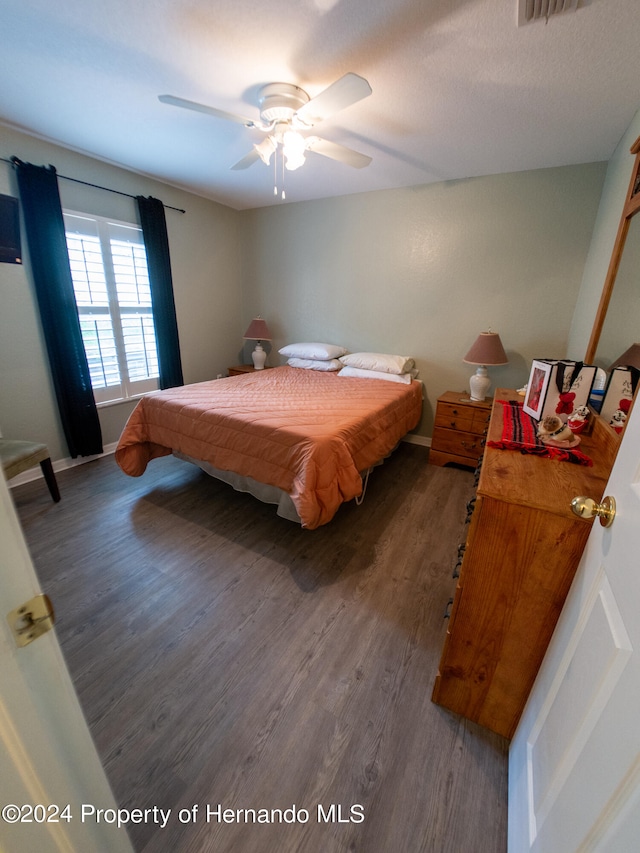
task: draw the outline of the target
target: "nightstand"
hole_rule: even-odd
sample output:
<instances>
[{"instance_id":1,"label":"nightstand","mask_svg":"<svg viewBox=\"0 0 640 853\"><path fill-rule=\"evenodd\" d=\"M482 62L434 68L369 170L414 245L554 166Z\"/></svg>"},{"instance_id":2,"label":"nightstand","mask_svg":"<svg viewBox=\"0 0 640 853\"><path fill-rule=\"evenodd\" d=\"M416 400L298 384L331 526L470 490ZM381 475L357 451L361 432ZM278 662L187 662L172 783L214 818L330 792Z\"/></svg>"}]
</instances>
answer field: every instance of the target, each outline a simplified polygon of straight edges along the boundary
<instances>
[{"instance_id":1,"label":"nightstand","mask_svg":"<svg viewBox=\"0 0 640 853\"><path fill-rule=\"evenodd\" d=\"M493 399L486 399L481 402L471 401L467 393L448 391L438 398L434 428L428 463L441 466L451 462L475 468L484 448L484 442L488 427Z\"/></svg>"},{"instance_id":2,"label":"nightstand","mask_svg":"<svg viewBox=\"0 0 640 853\"><path fill-rule=\"evenodd\" d=\"M252 365L245 364L233 366L228 368L228 377L235 376L255 372L255 367ZM270 369L269 365L262 369Z\"/></svg>"}]
</instances>

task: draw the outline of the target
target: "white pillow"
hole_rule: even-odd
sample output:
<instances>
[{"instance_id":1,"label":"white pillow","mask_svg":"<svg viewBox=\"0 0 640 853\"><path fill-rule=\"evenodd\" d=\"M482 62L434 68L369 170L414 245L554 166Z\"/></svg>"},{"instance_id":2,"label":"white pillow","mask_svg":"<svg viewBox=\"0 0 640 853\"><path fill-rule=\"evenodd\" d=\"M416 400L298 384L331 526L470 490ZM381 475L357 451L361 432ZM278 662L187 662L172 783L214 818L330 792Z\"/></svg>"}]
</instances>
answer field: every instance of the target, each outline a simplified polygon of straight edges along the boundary
<instances>
[{"instance_id":1,"label":"white pillow","mask_svg":"<svg viewBox=\"0 0 640 853\"><path fill-rule=\"evenodd\" d=\"M384 372L394 374L401 374L406 373L415 366L414 359L404 356L380 353L366 352L359 352L346 355L340 358L341 362L346 366L363 369Z\"/></svg>"},{"instance_id":2,"label":"white pillow","mask_svg":"<svg viewBox=\"0 0 640 853\"><path fill-rule=\"evenodd\" d=\"M363 369L355 367L346 366L339 372L338 376L343 377L354 377L372 379L378 379L406 384L412 383L412 377L411 373L398 374L381 371L376 371L367 369Z\"/></svg>"},{"instance_id":3,"label":"white pillow","mask_svg":"<svg viewBox=\"0 0 640 853\"><path fill-rule=\"evenodd\" d=\"M313 342L311 343L295 343L282 347L278 352L283 356L296 358L326 360L337 358L349 352L346 348L330 344L318 343Z\"/></svg>"},{"instance_id":4,"label":"white pillow","mask_svg":"<svg viewBox=\"0 0 640 853\"><path fill-rule=\"evenodd\" d=\"M309 369L321 371L337 371L343 368L342 363L337 359L324 359L326 360L314 359L289 358L287 362L288 365L296 368Z\"/></svg>"}]
</instances>

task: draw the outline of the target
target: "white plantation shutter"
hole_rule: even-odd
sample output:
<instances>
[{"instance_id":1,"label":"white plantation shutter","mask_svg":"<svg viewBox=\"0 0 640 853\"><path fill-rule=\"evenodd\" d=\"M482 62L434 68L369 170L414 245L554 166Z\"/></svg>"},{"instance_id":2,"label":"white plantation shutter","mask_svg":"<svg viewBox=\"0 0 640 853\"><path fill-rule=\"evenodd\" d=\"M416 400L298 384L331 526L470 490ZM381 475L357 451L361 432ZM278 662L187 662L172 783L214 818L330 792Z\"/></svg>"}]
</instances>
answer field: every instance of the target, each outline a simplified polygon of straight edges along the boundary
<instances>
[{"instance_id":1,"label":"white plantation shutter","mask_svg":"<svg viewBox=\"0 0 640 853\"><path fill-rule=\"evenodd\" d=\"M69 212L64 215L71 271L83 338L89 364L94 395L97 403L123 399L158 388L158 361L146 256L141 230L137 226Z\"/></svg>"}]
</instances>

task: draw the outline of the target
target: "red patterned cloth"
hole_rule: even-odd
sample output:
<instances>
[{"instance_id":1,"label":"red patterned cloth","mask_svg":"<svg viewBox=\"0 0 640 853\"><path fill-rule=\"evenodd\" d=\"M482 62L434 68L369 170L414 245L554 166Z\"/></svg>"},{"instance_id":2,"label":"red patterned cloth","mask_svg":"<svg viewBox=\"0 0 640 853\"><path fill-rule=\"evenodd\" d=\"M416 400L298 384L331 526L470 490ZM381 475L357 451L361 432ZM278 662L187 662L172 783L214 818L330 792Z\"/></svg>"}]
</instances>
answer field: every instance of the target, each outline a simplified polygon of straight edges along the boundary
<instances>
[{"instance_id":1,"label":"red patterned cloth","mask_svg":"<svg viewBox=\"0 0 640 853\"><path fill-rule=\"evenodd\" d=\"M577 448L565 449L544 444L537 436L537 430L538 422L522 410L522 403L518 401L497 400L503 406L503 419L502 436L500 441L488 441L487 446L500 449L517 450L523 453L532 454L588 466L593 466L592 460Z\"/></svg>"}]
</instances>

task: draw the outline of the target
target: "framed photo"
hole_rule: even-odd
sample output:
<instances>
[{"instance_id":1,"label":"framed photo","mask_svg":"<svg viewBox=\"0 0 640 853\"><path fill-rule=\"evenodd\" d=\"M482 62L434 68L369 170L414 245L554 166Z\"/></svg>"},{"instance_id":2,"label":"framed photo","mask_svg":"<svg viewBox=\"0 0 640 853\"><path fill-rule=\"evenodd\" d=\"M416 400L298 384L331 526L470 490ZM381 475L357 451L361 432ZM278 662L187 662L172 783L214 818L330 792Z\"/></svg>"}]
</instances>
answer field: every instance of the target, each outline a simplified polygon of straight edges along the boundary
<instances>
[{"instance_id":1,"label":"framed photo","mask_svg":"<svg viewBox=\"0 0 640 853\"><path fill-rule=\"evenodd\" d=\"M523 406L523 410L535 419L540 419L544 405L553 365L550 361L533 360L529 380Z\"/></svg>"}]
</instances>

